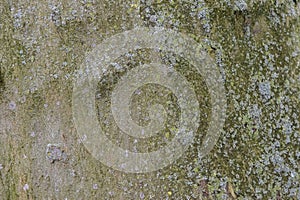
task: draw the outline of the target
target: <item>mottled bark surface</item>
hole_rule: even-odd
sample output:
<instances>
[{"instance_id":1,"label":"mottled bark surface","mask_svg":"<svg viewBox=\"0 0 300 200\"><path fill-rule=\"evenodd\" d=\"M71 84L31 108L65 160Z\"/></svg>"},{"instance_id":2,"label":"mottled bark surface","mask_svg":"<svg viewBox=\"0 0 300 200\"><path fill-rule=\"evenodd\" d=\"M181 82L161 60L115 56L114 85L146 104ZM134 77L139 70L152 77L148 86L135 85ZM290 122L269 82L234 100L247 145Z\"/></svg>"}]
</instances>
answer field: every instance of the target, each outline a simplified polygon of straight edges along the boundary
<instances>
[{"instance_id":1,"label":"mottled bark surface","mask_svg":"<svg viewBox=\"0 0 300 200\"><path fill-rule=\"evenodd\" d=\"M299 122L300 116L300 26L299 22L300 4L299 0L271 0L171 1L99 1L95 0L77 1L58 1L0 0L0 112L0 199L300 199L300 144ZM218 142L206 157L198 159L198 150L206 130L210 114L210 106L202 76L196 75L183 59L177 61L182 67L177 70L186 75L196 90L202 106L201 124L194 142L181 158L169 166L155 172L136 174L121 172L108 167L93 157L83 144L84 139L78 136L73 120L72 105L73 82L77 71L85 58L86 54L102 41L118 33L132 29L137 26L150 27L158 26L172 29L189 35L201 44L214 60L223 77L227 102L226 121ZM135 58L121 57L118 62L132 67L141 60L152 60L151 53L146 50L133 53ZM163 89L157 90L148 86L141 90L148 95L132 98L137 105L141 105L157 94L169 94ZM122 74L112 75L98 87L99 93L108 98L112 87ZM130 138L125 139L112 135L111 140L115 142L121 141L130 149L145 150L146 141L139 146ZM133 119L147 125L147 115L139 115L137 108L133 108ZM159 148L162 144L153 139L154 146L148 149ZM169 136L167 133L162 139L168 140Z\"/></svg>"}]
</instances>

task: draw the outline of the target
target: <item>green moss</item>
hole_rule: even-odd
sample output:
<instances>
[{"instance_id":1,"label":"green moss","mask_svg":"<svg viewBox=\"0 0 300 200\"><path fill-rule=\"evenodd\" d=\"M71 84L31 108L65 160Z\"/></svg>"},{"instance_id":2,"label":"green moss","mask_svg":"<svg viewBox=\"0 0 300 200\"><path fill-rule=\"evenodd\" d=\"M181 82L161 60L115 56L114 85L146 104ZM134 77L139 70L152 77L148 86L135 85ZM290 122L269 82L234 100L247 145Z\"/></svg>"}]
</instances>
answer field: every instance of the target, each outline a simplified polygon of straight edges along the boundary
<instances>
[{"instance_id":1,"label":"green moss","mask_svg":"<svg viewBox=\"0 0 300 200\"><path fill-rule=\"evenodd\" d=\"M11 98L17 102L19 111L12 111L15 116L11 121L17 120L15 134L0 143L7 152L1 151L5 166L10 165L9 171L0 171L6 197L10 199L22 198L24 194L19 184L20 180L31 183L28 194L37 198L45 196L52 198L87 198L95 197L111 199L138 199L141 190L147 200L151 194L156 199L164 198L181 199L184 195L191 196L195 194L196 198L204 194L199 189L202 180L207 180L208 193L211 198L218 199L229 195L225 185L230 182L236 195L240 198L274 198L280 193L288 196L289 192L285 188L289 180L296 180L275 171L284 164L268 162L274 154L280 154L286 166L297 171L299 166L294 167L292 158L297 159L291 152L297 152L299 137L295 134L288 135L281 125L282 121L290 121L292 127L296 127L299 114L299 85L296 81L299 75L299 56L291 55L299 45L299 19L289 14L292 7L296 8L292 1L247 1L247 9L239 9L235 1L209 1L195 3L175 1L156 1L149 5L144 1L140 6L142 26L161 26L174 29L189 34L205 48L210 56L215 59L219 68L223 70L228 104L226 123L221 136L217 144L207 157L199 160L198 150L208 125L210 103L207 99L208 93L202 78L183 58L177 58L175 69L188 79L194 87L201 102L202 116L201 127L198 131L194 142L184 156L171 165L156 172L145 174L127 174L115 171L103 165L89 154L79 140L72 121L71 100L73 75L85 57L85 53L93 48L92 44L101 42L105 38L133 27L134 21L131 17L138 6L120 1L100 4L93 2L82 2L77 6L84 10L82 15L66 19L71 5L65 5L60 18L66 20L64 24L51 24L51 32L41 31L41 39L37 41L38 45L48 42L49 51L45 53L48 57L39 57L32 46L28 48L21 40L14 38L16 33L24 33L24 29L18 31L13 25L13 19L8 2L1 2L1 15L0 44L1 42L0 98L6 99L3 105ZM66 164L44 165L46 171L31 172L40 161L20 162L24 153L30 158L33 151L38 149L37 145L43 145L54 137L34 139L28 136L28 132L37 127L41 134L47 134L54 123L44 118L55 116L60 130L58 138L55 134L55 140L62 140L68 146L70 161ZM130 59L125 56L117 61L129 67L124 71L118 73L111 67L107 79L98 89L108 99L107 110L110 110L109 101L110 92L125 71L138 64L151 62L151 50L136 51L136 56ZM154 150L162 146L161 137L142 141L137 148L141 151ZM37 82L38 86L37 91L29 91L32 80L28 79L32 72L40 72L39 77L45 78L45 82ZM260 94L259 83L269 82L271 97L266 99ZM152 88L148 86L144 90L151 91L151 95L144 97L152 99L139 99L134 96L136 102L142 104L156 98ZM64 178L61 191L55 193L56 175L58 173ZM166 64L170 64L168 52L159 52L159 56ZM59 100L64 103L62 107L52 105L51 109L43 107L45 103L53 103ZM250 109L255 105L262 111L258 116L251 115ZM59 41L57 46L52 46L45 34L50 34L53 41ZM121 136L116 133L110 135L112 141L117 142ZM23 105L17 101L23 94L27 99ZM176 102L176 98L168 95L167 100ZM147 114L145 109L142 116L137 117L144 118ZM92 187L95 183L99 184L97 190ZM74 176L69 175L72 170L76 171ZM278 141L280 146L271 148ZM130 143L134 143L134 138L129 138ZM58 78L54 78L51 74L58 74ZM179 114L175 104L174 111ZM21 173L28 173L24 178ZM51 171L52 167L59 172ZM290 137L290 143L285 142ZM269 190L264 195L263 190ZM37 123L41 118L42 124ZM44 177L49 172L48 178ZM41 176L35 179L35 175Z\"/></svg>"}]
</instances>

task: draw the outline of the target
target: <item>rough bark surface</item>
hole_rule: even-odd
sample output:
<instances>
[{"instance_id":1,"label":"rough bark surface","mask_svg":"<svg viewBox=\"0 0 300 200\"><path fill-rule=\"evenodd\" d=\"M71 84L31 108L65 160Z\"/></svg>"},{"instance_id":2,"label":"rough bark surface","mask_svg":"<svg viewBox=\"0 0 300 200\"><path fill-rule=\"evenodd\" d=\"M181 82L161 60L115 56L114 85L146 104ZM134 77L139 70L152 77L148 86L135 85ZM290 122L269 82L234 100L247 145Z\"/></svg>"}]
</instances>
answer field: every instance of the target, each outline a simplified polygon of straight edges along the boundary
<instances>
[{"instance_id":1,"label":"rough bark surface","mask_svg":"<svg viewBox=\"0 0 300 200\"><path fill-rule=\"evenodd\" d=\"M300 136L299 112L300 104L300 27L299 23L300 11L300 2L296 0L270 0L172 1L105 1L99 0L71 1L58 1L0 0L0 113L0 199L245 199L300 199L300 156L299 152ZM85 58L86 53L92 50L95 45L116 34L138 26L150 27L157 26L173 29L188 34L203 45L210 56L213 57L223 76L226 90L227 108L224 130L213 150L202 160L197 158L197 148L199 144L195 142L186 154L170 166L155 172L140 174L133 174L117 171L102 164L87 151L76 131L72 113L72 96L74 75ZM195 84L202 83L203 79L190 75ZM203 122L203 132L207 125Z\"/></svg>"}]
</instances>

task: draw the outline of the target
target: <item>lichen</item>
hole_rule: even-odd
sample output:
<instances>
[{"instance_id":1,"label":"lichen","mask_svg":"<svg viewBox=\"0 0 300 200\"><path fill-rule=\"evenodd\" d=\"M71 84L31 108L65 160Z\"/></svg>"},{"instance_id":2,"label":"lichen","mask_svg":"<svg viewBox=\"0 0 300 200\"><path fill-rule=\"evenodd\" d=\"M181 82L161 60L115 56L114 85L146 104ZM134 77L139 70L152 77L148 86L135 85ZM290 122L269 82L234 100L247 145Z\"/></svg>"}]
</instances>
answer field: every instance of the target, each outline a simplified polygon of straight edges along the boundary
<instances>
[{"instance_id":1,"label":"lichen","mask_svg":"<svg viewBox=\"0 0 300 200\"><path fill-rule=\"evenodd\" d=\"M94 199L224 199L228 198L249 199L300 199L299 147L300 137L299 131L300 67L300 28L299 24L300 2L293 0L266 0L256 1L252 0L150 1L105 1L100 3L92 0L78 1L65 1L58 3L43 1L0 1L0 67L0 159L0 193L7 199ZM157 52L146 49L131 51L112 63L98 87L98 92L95 96L97 104L101 104L107 112L97 117L107 131L114 122L109 112L109 98L116 83L128 70L139 64L152 61L154 55L167 65L171 65L188 79L195 89L202 109L200 126L193 143L182 157L171 165L155 172L144 174L129 174L111 169L92 157L82 144L85 138L78 138L72 119L71 97L76 71L85 58L85 53L91 50L104 39L121 32L134 28L136 26L157 26L173 29L189 35L203 46L208 54L214 59L222 76L226 90L227 108L225 125L217 144L207 157L202 158L199 149L209 123L211 103L208 97L208 91L202 78L184 58L169 52ZM126 146L133 151L148 151L157 149L173 138L171 132L167 132L167 128L176 129L179 113L179 109L175 98L168 89L147 85L131 98L143 109L136 107L132 109L134 120L143 125L149 123L149 114L144 105L157 101L165 102L164 106L168 107L168 126L162 136L142 141L115 132L107 137L122 147ZM68 159L64 159L62 150L56 146L47 147L52 142L62 143L68 154ZM155 96L157 92L163 96Z\"/></svg>"}]
</instances>

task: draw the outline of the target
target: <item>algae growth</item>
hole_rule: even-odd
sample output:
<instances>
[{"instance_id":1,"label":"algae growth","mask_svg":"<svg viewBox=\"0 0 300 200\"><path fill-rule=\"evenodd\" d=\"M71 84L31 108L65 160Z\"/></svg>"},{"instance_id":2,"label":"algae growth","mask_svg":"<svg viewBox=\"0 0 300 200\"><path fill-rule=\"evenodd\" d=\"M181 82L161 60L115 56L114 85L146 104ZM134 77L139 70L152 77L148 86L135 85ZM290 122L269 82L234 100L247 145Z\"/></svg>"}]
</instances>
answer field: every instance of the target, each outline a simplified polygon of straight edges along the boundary
<instances>
[{"instance_id":1,"label":"algae growth","mask_svg":"<svg viewBox=\"0 0 300 200\"><path fill-rule=\"evenodd\" d=\"M0 32L0 93L0 197L4 199L203 199L300 199L300 150L299 120L300 78L300 28L299 24L300 2L296 0L281 0L261 1L248 0L150 1L98 1L94 0L76 1L39 1L35 2L23 1L0 1ZM75 127L72 114L72 101L73 83L81 64L85 59L86 54L107 38L139 26L148 27L163 27L187 34L198 42L213 59L222 76L226 92L227 107L225 124L217 143L209 154L202 158L199 151L211 116L211 102L203 75L196 72L193 66L182 57L171 53L144 49L129 52L110 65L103 79L99 81L95 97L98 110L105 110L104 115L98 114L98 120L106 130L118 129L109 111L111 92L116 84L128 70L138 65L156 60L172 67L188 80L196 93L201 111L199 128L192 143L182 157L167 167L151 173L135 174L120 172L104 165L90 154L83 144L86 138L79 136ZM148 105L161 102L167 113L167 125L158 136L145 140L137 140L117 131L107 136L115 143L132 151L146 152L158 149L174 137L170 130L177 128L180 109L176 103L177 99L168 88L150 84L142 87L132 97L131 111L133 120L140 125L147 125L149 121ZM56 159L54 163L47 157L48 147L58 144L64 149L64 159Z\"/></svg>"}]
</instances>

